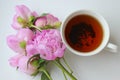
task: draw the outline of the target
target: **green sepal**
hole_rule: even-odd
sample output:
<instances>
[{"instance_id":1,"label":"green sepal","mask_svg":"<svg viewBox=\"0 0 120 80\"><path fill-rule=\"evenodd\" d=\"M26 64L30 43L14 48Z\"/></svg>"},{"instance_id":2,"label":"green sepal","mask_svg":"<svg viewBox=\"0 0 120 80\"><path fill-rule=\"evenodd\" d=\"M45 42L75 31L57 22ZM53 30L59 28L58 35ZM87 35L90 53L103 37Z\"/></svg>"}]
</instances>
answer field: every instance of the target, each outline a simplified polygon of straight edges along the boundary
<instances>
[{"instance_id":1,"label":"green sepal","mask_svg":"<svg viewBox=\"0 0 120 80\"><path fill-rule=\"evenodd\" d=\"M61 26L61 22L56 22L54 25L55 28L59 28Z\"/></svg>"},{"instance_id":2,"label":"green sepal","mask_svg":"<svg viewBox=\"0 0 120 80\"><path fill-rule=\"evenodd\" d=\"M37 60L33 60L31 64L36 67L40 66L39 65L39 61Z\"/></svg>"},{"instance_id":3,"label":"green sepal","mask_svg":"<svg viewBox=\"0 0 120 80\"><path fill-rule=\"evenodd\" d=\"M19 43L20 47L24 49L25 49L26 45L26 41L23 41Z\"/></svg>"},{"instance_id":4,"label":"green sepal","mask_svg":"<svg viewBox=\"0 0 120 80\"><path fill-rule=\"evenodd\" d=\"M55 26L47 25L43 27L41 27L42 30L49 29L56 29L60 27L61 26L61 22L57 22L53 25Z\"/></svg>"},{"instance_id":5,"label":"green sepal","mask_svg":"<svg viewBox=\"0 0 120 80\"><path fill-rule=\"evenodd\" d=\"M34 66L37 67L41 67L45 65L46 61L43 59L37 59L39 60L34 60L30 63Z\"/></svg>"},{"instance_id":6,"label":"green sepal","mask_svg":"<svg viewBox=\"0 0 120 80\"><path fill-rule=\"evenodd\" d=\"M45 25L47 26L41 27L42 30L49 29L54 29L56 28L50 25Z\"/></svg>"},{"instance_id":7,"label":"green sepal","mask_svg":"<svg viewBox=\"0 0 120 80\"><path fill-rule=\"evenodd\" d=\"M24 23L24 19L19 16L17 18L18 23L23 24Z\"/></svg>"},{"instance_id":8,"label":"green sepal","mask_svg":"<svg viewBox=\"0 0 120 80\"><path fill-rule=\"evenodd\" d=\"M32 22L33 23L35 19L35 17L34 16L30 16L29 19L30 24Z\"/></svg>"},{"instance_id":9,"label":"green sepal","mask_svg":"<svg viewBox=\"0 0 120 80\"><path fill-rule=\"evenodd\" d=\"M43 17L41 16L45 16L49 13L44 13L40 16Z\"/></svg>"},{"instance_id":10,"label":"green sepal","mask_svg":"<svg viewBox=\"0 0 120 80\"><path fill-rule=\"evenodd\" d=\"M28 62L27 60L27 68L28 68L30 63L33 64L31 63L35 60L33 59L37 60L41 58L40 57L39 58L40 54L36 54L29 58ZM36 58L37 58L38 59L36 59ZM36 62L35 63L36 65Z\"/></svg>"}]
</instances>

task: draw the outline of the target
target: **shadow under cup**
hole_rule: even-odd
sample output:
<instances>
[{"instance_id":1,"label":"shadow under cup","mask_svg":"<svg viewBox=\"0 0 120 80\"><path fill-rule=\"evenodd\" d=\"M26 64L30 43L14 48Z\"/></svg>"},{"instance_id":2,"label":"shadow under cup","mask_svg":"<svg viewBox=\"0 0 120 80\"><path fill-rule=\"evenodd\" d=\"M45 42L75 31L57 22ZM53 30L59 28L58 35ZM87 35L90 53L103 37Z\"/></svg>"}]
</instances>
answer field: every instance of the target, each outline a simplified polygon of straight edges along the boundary
<instances>
[{"instance_id":1,"label":"shadow under cup","mask_svg":"<svg viewBox=\"0 0 120 80\"><path fill-rule=\"evenodd\" d=\"M61 33L63 41L66 46L71 52L76 54L79 55L84 56L88 56L93 55L98 53L102 50L103 50L107 43L109 39L110 34L109 32L109 28L107 23L104 18L100 15L92 11L86 10L80 10L82 11L77 11L68 16L63 23L61 29Z\"/></svg>"}]
</instances>

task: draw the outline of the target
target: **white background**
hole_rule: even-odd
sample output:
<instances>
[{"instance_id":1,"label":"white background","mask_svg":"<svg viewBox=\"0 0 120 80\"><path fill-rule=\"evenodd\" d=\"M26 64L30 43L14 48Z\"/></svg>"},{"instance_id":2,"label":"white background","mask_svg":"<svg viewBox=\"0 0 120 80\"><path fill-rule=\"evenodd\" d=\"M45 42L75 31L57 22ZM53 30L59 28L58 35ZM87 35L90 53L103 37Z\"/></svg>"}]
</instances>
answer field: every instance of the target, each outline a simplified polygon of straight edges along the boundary
<instances>
[{"instance_id":1,"label":"white background","mask_svg":"<svg viewBox=\"0 0 120 80\"><path fill-rule=\"evenodd\" d=\"M36 11L40 14L45 12L49 13L47 12L51 13L56 16L62 21L64 20L67 15L74 11L84 9L88 9L96 11L105 17L109 25L111 33L110 39L110 43L111 42L118 45L118 51L117 53L113 53L106 51L105 50L96 55L88 57L83 57L75 55L69 52L70 53L66 53L65 57L68 63L72 69L73 69L74 73L78 79L79 80L120 80L120 48L119 50L120 44L120 0L0 0L0 80L40 80L40 78L39 76L35 77L34 78L20 72L13 68L9 65L8 60L11 56L15 55L15 53L7 46L6 41L6 36L10 35L11 34L15 34L15 32L11 27L12 20L15 13L15 8L13 8L17 5L25 4L27 6L32 10ZM53 75L54 80L64 80L64 78L60 70L57 68L53 66L50 66L52 77Z\"/></svg>"}]
</instances>

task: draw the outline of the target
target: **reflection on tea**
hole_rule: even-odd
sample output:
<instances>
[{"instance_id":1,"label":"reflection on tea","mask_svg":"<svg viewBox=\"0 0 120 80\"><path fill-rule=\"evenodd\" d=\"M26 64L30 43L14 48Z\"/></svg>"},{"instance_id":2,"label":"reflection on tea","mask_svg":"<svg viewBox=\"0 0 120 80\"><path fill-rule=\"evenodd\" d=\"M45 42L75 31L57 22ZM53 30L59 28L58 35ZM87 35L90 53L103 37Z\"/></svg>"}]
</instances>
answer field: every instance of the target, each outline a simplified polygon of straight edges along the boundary
<instances>
[{"instance_id":1,"label":"reflection on tea","mask_svg":"<svg viewBox=\"0 0 120 80\"><path fill-rule=\"evenodd\" d=\"M80 15L73 17L71 20L70 19L66 25L65 32L65 37L68 44L74 49L81 52L88 52L92 51L98 47L101 43L103 38L103 31L100 23L94 18L88 15Z\"/></svg>"}]
</instances>

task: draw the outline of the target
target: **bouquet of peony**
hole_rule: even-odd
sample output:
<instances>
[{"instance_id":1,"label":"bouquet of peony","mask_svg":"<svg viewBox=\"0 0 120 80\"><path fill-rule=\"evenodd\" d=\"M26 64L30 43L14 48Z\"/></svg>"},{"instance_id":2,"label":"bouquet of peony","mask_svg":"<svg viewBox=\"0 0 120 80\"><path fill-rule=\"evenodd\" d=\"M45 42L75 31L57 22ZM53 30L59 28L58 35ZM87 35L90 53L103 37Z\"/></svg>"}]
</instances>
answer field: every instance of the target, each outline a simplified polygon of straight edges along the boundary
<instances>
[{"instance_id":1,"label":"bouquet of peony","mask_svg":"<svg viewBox=\"0 0 120 80\"><path fill-rule=\"evenodd\" d=\"M7 38L7 43L10 48L15 52L17 53L17 54L9 59L9 62L11 66L17 68L17 70L21 71L28 74L32 76L36 76L39 72L41 75L41 80L53 80L47 69L48 64L52 63L54 64L61 69L64 75L65 79L66 80L68 80L67 79L66 75L70 77L71 80L78 80L73 76L72 72L73 73L69 66L66 62L63 56L64 56L65 50L66 48L62 41L60 33L58 29L56 29L60 27L61 23L58 18L53 16L52 14L46 13L40 15L40 16L35 12L30 11L30 9L24 5L19 5L14 9L16 9L16 13L14 16L12 26L17 32L17 34L13 35L9 35ZM66 65L69 70L66 69L61 62L61 59L63 59L63 61Z\"/></svg>"}]
</instances>

